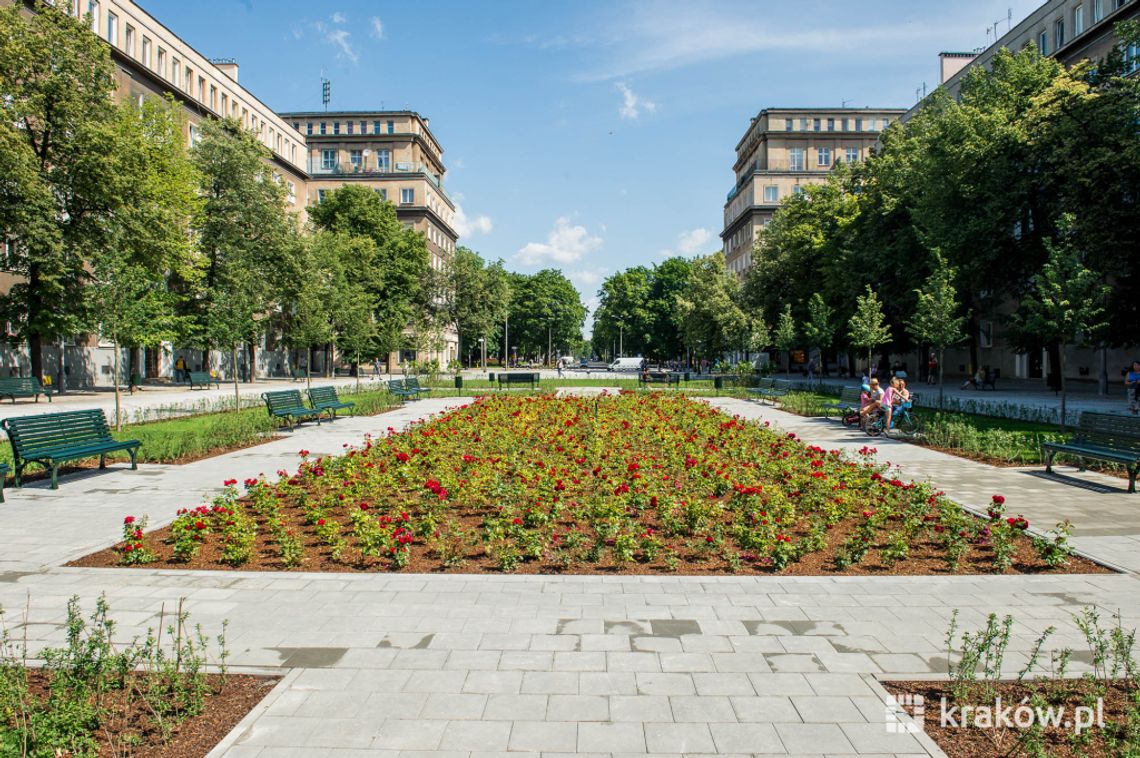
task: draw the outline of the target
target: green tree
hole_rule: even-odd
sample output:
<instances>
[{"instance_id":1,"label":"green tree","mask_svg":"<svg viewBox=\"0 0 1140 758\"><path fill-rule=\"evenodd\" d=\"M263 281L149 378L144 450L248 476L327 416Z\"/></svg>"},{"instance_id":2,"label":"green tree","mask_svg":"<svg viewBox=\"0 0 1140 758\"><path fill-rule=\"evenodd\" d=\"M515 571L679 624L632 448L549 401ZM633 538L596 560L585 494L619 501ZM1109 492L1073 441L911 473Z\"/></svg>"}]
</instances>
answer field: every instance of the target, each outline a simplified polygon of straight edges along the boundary
<instances>
[{"instance_id":1,"label":"green tree","mask_svg":"<svg viewBox=\"0 0 1140 758\"><path fill-rule=\"evenodd\" d=\"M881 302L872 288L868 284L865 293L857 298L856 309L849 323L848 336L852 345L866 350L868 372L871 368L871 357L873 349L891 341L891 328L886 324Z\"/></svg>"},{"instance_id":2,"label":"green tree","mask_svg":"<svg viewBox=\"0 0 1140 758\"><path fill-rule=\"evenodd\" d=\"M294 223L286 209L284 186L279 182L267 160L270 154L251 131L244 130L236 120L202 122L202 138L191 150L192 159L202 177L203 208L196 221L195 228L205 270L192 295L190 315L194 325L191 338L203 348L217 347L229 353L236 404L240 406L238 348L244 343L250 343L250 381L256 364L253 346L264 331L265 320L288 288L288 275L297 266L292 258L303 248L297 243Z\"/></svg>"},{"instance_id":3,"label":"green tree","mask_svg":"<svg viewBox=\"0 0 1140 758\"><path fill-rule=\"evenodd\" d=\"M961 306L958 300L955 284L956 271L935 251L936 266L934 271L927 279L923 288L914 291L918 300L913 314L906 324L908 330L917 343L929 346L937 352L938 362L939 408L943 408L943 383L944 355L946 348L960 343L965 339L964 328L967 318L960 314Z\"/></svg>"},{"instance_id":4,"label":"green tree","mask_svg":"<svg viewBox=\"0 0 1140 758\"><path fill-rule=\"evenodd\" d=\"M723 253L718 252L711 255L698 258L692 261L692 275L688 289L677 295L677 316L683 341L696 359L718 360L730 352L745 349L749 328L749 319L739 304L740 283L737 277L725 269Z\"/></svg>"},{"instance_id":5,"label":"green tree","mask_svg":"<svg viewBox=\"0 0 1140 758\"><path fill-rule=\"evenodd\" d=\"M613 274L605 279L598 293L599 305L594 320L593 341L602 345L611 344L617 345L617 357L626 354L646 356L651 342L654 317L651 307L652 273L646 267L638 266Z\"/></svg>"},{"instance_id":6,"label":"green tree","mask_svg":"<svg viewBox=\"0 0 1140 758\"><path fill-rule=\"evenodd\" d=\"M107 226L126 205L135 176L118 173L131 165L122 161L117 114L113 104L114 75L109 49L79 20L50 5L41 3L34 13L26 14L22 2L0 9L0 152L4 175L2 219L6 235L17 240L10 252L8 269L21 278L0 301L0 317L12 323L12 340L27 343L33 376L43 375L42 350L44 343L59 336L79 333L89 320L85 265L90 251L105 249L112 235Z\"/></svg>"},{"instance_id":7,"label":"green tree","mask_svg":"<svg viewBox=\"0 0 1140 758\"><path fill-rule=\"evenodd\" d=\"M784 307L780 314L775 328L773 332L773 344L779 350L785 352L786 358L787 373L790 377L791 353L795 347L798 339L795 321L792 314L792 307L790 303L785 303Z\"/></svg>"},{"instance_id":8,"label":"green tree","mask_svg":"<svg viewBox=\"0 0 1140 758\"><path fill-rule=\"evenodd\" d=\"M423 323L437 305L432 299L439 285L431 275L430 259L424 235L400 224L392 203L381 199L373 189L362 185L351 184L326 193L324 201L308 210L312 227L359 237L368 237L375 242L374 254L370 258L357 261L352 275L362 280L373 301L378 352L386 355L403 347L406 341L405 332L414 323Z\"/></svg>"},{"instance_id":9,"label":"green tree","mask_svg":"<svg viewBox=\"0 0 1140 758\"><path fill-rule=\"evenodd\" d=\"M1063 430L1066 423L1065 355L1067 346L1089 344L1106 325L1103 319L1105 298L1110 291L1097 274L1086 267L1071 235L1074 220L1066 214L1061 221L1061 237L1057 242L1046 241L1049 259L1034 279L1031 292L1022 299L1018 311L1011 317L1010 324L1015 343L1024 349L1052 344L1058 346L1060 377L1060 425Z\"/></svg>"},{"instance_id":10,"label":"green tree","mask_svg":"<svg viewBox=\"0 0 1140 758\"><path fill-rule=\"evenodd\" d=\"M488 266L478 253L464 246L458 246L447 268L447 292L448 314L451 322L455 324L459 335L460 355L471 355L473 350L478 350L480 340L484 341L487 351L493 354L494 350L489 340L495 335L507 312L510 296L508 279L500 261Z\"/></svg>"},{"instance_id":11,"label":"green tree","mask_svg":"<svg viewBox=\"0 0 1140 758\"><path fill-rule=\"evenodd\" d=\"M649 329L649 339L646 349L646 355L661 360L682 358L684 351L684 344L677 323L676 311L678 295L686 291L690 285L692 274L692 263L683 257L673 257L653 266L648 305L651 322Z\"/></svg>"},{"instance_id":12,"label":"green tree","mask_svg":"<svg viewBox=\"0 0 1140 758\"><path fill-rule=\"evenodd\" d=\"M821 365L821 373L826 373L827 362L826 353L833 343L837 325L834 319L834 309L828 305L821 294L816 291L808 302L808 319L803 326L804 338L809 346L819 350Z\"/></svg>"},{"instance_id":13,"label":"green tree","mask_svg":"<svg viewBox=\"0 0 1140 758\"><path fill-rule=\"evenodd\" d=\"M586 316L586 308L581 303L580 296L573 284L557 269L543 269L532 275L512 274L510 278L511 303L509 319L510 344L504 346L509 350L517 346L520 356L537 356L561 348L570 349L580 343L582 327Z\"/></svg>"}]
</instances>

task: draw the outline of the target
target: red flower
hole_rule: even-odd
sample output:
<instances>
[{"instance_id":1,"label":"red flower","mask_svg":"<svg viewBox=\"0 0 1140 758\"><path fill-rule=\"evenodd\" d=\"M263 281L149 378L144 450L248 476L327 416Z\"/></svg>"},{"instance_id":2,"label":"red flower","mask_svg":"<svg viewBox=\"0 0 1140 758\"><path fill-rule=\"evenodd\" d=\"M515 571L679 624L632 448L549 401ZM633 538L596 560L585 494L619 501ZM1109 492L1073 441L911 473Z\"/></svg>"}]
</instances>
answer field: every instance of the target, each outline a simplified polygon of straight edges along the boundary
<instances>
[{"instance_id":1,"label":"red flower","mask_svg":"<svg viewBox=\"0 0 1140 758\"><path fill-rule=\"evenodd\" d=\"M127 516L124 520L124 524L131 524L135 522L135 517L133 516Z\"/></svg>"},{"instance_id":2,"label":"red flower","mask_svg":"<svg viewBox=\"0 0 1140 758\"><path fill-rule=\"evenodd\" d=\"M229 487L237 484L237 480L235 479L228 479L223 482L223 486L225 487Z\"/></svg>"},{"instance_id":3,"label":"red flower","mask_svg":"<svg viewBox=\"0 0 1140 758\"><path fill-rule=\"evenodd\" d=\"M998 505L1001 505L1005 503L1005 499L1004 496L996 494L992 496L992 502Z\"/></svg>"},{"instance_id":4,"label":"red flower","mask_svg":"<svg viewBox=\"0 0 1140 758\"><path fill-rule=\"evenodd\" d=\"M523 519L518 517L515 517L511 522L515 525L522 525L523 523Z\"/></svg>"}]
</instances>

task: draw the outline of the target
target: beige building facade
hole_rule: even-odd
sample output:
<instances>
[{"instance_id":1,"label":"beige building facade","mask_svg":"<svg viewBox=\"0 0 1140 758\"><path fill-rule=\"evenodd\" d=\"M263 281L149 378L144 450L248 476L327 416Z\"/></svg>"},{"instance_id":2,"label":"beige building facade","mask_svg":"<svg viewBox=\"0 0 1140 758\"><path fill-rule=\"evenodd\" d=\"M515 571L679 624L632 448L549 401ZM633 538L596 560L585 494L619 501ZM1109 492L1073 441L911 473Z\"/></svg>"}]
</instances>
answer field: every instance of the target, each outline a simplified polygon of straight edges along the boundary
<instances>
[{"instance_id":1,"label":"beige building facade","mask_svg":"<svg viewBox=\"0 0 1140 758\"><path fill-rule=\"evenodd\" d=\"M395 206L401 222L425 235L433 269L443 270L459 239L453 227L456 207L444 189L443 151L424 117L412 111L394 111L279 114L239 84L239 67L234 59L208 59L131 0L41 0L84 18L92 32L110 47L119 99L141 102L146 97L173 96L185 115L187 147L200 138L200 125L205 119L231 117L253 132L268 149L276 176L286 186L289 206L303 224L308 206L321 200L325 192L352 182L365 182ZM110 383L113 372L113 348L92 335L64 339L57 350L45 350L44 373L62 378L70 387ZM250 374L250 365L229 366L227 356L211 355L209 366L201 366L201 351L181 350L169 344L140 350L126 359L146 378L172 377L174 361L181 355L191 367ZM252 372L259 377L288 373L293 360L272 334L257 352ZM458 334L446 328L430 349L392 354L389 365L411 358L438 359L443 366L458 356ZM26 350L1 347L0 373L25 376L30 366ZM0 291L6 291L19 279L11 273L0 270ZM316 354L314 368L324 370L324 356ZM33 13L36 2L23 3ZM0 4L12 4L21 0L0 0Z\"/></svg>"},{"instance_id":2,"label":"beige building facade","mask_svg":"<svg viewBox=\"0 0 1140 758\"><path fill-rule=\"evenodd\" d=\"M822 183L833 168L840 163L854 163L866 158L883 130L903 113L902 109L872 108L768 108L756 115L736 147L735 182L726 199L721 236L727 269L741 276L752 266L756 240L781 203L810 184Z\"/></svg>"}]
</instances>

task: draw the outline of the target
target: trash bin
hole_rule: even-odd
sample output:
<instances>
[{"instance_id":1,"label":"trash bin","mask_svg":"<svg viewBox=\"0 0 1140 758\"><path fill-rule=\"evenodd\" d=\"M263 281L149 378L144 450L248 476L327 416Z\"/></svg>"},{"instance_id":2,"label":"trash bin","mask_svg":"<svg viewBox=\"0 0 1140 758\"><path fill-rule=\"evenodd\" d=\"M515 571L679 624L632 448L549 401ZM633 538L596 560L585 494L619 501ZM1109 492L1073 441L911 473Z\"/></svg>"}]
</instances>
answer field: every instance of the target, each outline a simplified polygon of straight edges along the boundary
<instances>
[{"instance_id":1,"label":"trash bin","mask_svg":"<svg viewBox=\"0 0 1140 758\"><path fill-rule=\"evenodd\" d=\"M683 375L683 379L687 384L690 380L690 373L689 371L685 371Z\"/></svg>"},{"instance_id":2,"label":"trash bin","mask_svg":"<svg viewBox=\"0 0 1140 758\"><path fill-rule=\"evenodd\" d=\"M714 377L714 388L719 392L723 387L723 377L718 375Z\"/></svg>"},{"instance_id":3,"label":"trash bin","mask_svg":"<svg viewBox=\"0 0 1140 758\"><path fill-rule=\"evenodd\" d=\"M457 374L454 379L454 384L456 389L462 389L463 385L463 377Z\"/></svg>"},{"instance_id":4,"label":"trash bin","mask_svg":"<svg viewBox=\"0 0 1140 758\"><path fill-rule=\"evenodd\" d=\"M495 373L493 372L489 372L488 377L488 381L493 384L495 381Z\"/></svg>"}]
</instances>

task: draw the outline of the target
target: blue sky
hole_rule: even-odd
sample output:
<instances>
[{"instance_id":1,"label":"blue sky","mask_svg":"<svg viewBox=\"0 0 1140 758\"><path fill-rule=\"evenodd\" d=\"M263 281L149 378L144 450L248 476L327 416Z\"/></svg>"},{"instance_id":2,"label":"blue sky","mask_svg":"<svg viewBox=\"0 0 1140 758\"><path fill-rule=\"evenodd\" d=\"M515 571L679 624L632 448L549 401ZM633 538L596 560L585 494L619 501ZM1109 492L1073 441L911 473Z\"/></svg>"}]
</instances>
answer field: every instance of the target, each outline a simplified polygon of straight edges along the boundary
<instances>
[{"instance_id":1,"label":"blue sky","mask_svg":"<svg viewBox=\"0 0 1140 758\"><path fill-rule=\"evenodd\" d=\"M332 109L413 109L426 116L445 150L446 186L462 210L461 243L525 273L550 265L564 270L590 305L602 277L628 266L656 262L671 254L693 255L718 250L724 198L733 183L734 147L757 110L774 106L911 106L922 83L937 84L937 52L987 45L987 28L1012 9L1014 24L1039 4L1036 0L916 0L696 2L560 2L537 0L526 2L390 2L386 0L140 0L148 11L209 57L237 57L242 83L277 111L319 109L321 70L332 81Z\"/></svg>"}]
</instances>

